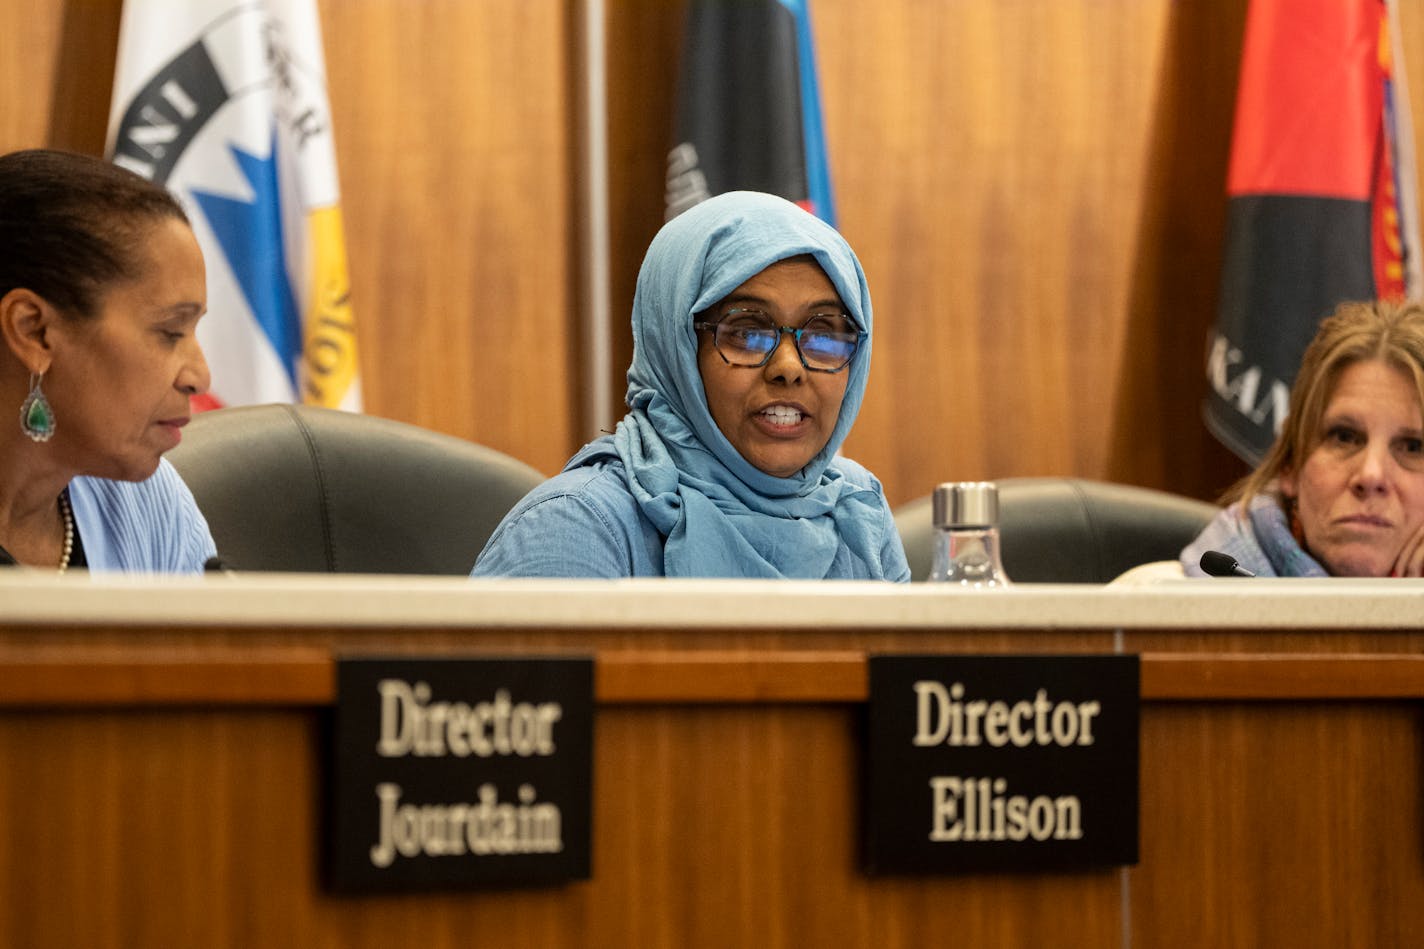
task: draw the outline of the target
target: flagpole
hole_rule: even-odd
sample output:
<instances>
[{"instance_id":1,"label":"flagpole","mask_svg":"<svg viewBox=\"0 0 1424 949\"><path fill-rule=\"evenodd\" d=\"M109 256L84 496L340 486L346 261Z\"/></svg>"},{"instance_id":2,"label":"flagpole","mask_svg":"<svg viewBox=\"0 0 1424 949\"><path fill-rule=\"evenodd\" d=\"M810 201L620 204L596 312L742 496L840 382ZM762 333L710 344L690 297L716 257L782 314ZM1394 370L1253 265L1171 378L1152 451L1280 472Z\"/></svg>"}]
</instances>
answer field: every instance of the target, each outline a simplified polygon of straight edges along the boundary
<instances>
[{"instance_id":1,"label":"flagpole","mask_svg":"<svg viewBox=\"0 0 1424 949\"><path fill-rule=\"evenodd\" d=\"M599 430L611 430L614 420L612 403L609 218L608 197L605 20L604 0L584 0L583 152L584 182L581 218L585 258L581 283L583 312L587 315L585 346L584 440L590 440Z\"/></svg>"}]
</instances>

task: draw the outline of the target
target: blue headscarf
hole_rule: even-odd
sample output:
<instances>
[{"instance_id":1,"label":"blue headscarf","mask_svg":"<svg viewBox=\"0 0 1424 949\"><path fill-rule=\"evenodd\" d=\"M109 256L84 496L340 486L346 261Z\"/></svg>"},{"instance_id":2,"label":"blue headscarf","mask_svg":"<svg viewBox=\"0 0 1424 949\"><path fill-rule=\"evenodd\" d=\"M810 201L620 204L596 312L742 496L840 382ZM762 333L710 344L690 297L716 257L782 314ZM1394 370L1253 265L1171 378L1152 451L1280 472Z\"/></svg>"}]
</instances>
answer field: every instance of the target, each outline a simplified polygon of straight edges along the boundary
<instances>
[{"instance_id":1,"label":"blue headscarf","mask_svg":"<svg viewBox=\"0 0 1424 949\"><path fill-rule=\"evenodd\" d=\"M638 506L664 536L665 575L824 578L841 546L870 565L871 576L879 577L885 518L883 496L873 488L849 483L834 458L856 419L867 383L873 336L865 339L847 370L849 377L838 420L827 443L798 474L784 479L767 474L744 459L717 426L709 411L698 363L698 341L692 319L775 262L810 254L829 278L856 323L868 333L872 330L871 300L862 268L846 241L828 224L782 198L754 192L731 192L703 201L666 224L652 240L639 275L633 309L633 356L626 399L629 410L611 438L594 442L569 461L568 470L617 453Z\"/></svg>"}]
</instances>

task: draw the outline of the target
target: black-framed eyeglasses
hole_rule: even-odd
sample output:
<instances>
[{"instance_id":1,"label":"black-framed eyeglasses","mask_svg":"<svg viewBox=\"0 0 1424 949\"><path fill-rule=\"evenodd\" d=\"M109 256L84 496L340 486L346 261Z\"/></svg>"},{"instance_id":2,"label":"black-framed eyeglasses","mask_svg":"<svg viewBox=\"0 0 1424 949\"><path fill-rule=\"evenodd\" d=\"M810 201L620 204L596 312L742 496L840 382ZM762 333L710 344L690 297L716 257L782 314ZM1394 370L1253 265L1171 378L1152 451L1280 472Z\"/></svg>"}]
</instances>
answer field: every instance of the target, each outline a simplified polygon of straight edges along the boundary
<instances>
[{"instance_id":1,"label":"black-framed eyeglasses","mask_svg":"<svg viewBox=\"0 0 1424 949\"><path fill-rule=\"evenodd\" d=\"M810 371L834 373L845 369L868 334L857 327L846 315L839 313L821 313L813 315L799 328L779 325L767 312L746 308L731 308L722 313L715 322L694 322L694 328L711 331L715 349L727 364L738 367L755 368L767 365L779 344L782 334L792 335L801 364Z\"/></svg>"}]
</instances>

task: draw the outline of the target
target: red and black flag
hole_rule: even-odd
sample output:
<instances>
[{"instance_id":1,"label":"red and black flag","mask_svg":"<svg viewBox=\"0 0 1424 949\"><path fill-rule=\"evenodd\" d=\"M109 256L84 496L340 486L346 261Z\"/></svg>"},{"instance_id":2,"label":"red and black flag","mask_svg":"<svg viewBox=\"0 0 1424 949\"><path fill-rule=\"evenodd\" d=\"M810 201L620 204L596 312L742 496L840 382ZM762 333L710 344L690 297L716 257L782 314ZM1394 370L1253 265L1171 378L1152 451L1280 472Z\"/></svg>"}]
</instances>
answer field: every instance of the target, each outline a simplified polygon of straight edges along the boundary
<instances>
[{"instance_id":1,"label":"red and black flag","mask_svg":"<svg viewBox=\"0 0 1424 949\"><path fill-rule=\"evenodd\" d=\"M666 215L668 219L710 196L732 190L754 190L776 194L799 204L835 226L808 11L805 0L690 0L683 48L673 146L669 154L666 187Z\"/></svg>"},{"instance_id":2,"label":"red and black flag","mask_svg":"<svg viewBox=\"0 0 1424 949\"><path fill-rule=\"evenodd\" d=\"M1265 454L1284 420L1292 382L1302 354L1321 321L1340 301L1416 296L1421 289L1416 194L1409 113L1397 50L1393 0L1252 0L1247 19L1228 178L1229 209L1218 317L1208 343L1206 423L1219 440L1252 465Z\"/></svg>"}]
</instances>

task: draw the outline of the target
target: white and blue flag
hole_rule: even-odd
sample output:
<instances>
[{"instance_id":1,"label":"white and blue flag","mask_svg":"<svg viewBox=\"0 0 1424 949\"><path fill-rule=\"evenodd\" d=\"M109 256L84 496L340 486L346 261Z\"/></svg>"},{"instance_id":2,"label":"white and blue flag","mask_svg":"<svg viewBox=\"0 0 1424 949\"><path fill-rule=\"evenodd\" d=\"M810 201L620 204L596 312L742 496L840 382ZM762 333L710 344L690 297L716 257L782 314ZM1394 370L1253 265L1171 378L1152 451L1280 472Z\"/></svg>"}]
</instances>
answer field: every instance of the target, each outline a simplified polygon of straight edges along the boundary
<instances>
[{"instance_id":1,"label":"white and blue flag","mask_svg":"<svg viewBox=\"0 0 1424 949\"><path fill-rule=\"evenodd\" d=\"M207 262L209 312L198 332L213 375L209 398L194 401L197 408L284 401L360 410L361 398L337 173L320 29L313 0L125 0L108 134L108 156L115 162L167 187L184 203Z\"/></svg>"}]
</instances>

